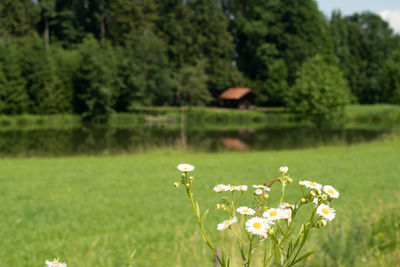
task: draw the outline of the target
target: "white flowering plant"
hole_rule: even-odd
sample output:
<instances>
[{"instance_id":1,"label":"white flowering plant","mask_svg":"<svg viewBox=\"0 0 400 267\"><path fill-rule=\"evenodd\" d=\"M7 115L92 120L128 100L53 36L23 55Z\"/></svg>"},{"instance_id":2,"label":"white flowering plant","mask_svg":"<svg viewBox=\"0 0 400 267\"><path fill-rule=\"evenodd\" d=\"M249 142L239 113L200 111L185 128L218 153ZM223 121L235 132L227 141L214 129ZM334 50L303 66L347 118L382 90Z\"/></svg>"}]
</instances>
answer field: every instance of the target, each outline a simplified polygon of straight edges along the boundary
<instances>
[{"instance_id":1,"label":"white flowering plant","mask_svg":"<svg viewBox=\"0 0 400 267\"><path fill-rule=\"evenodd\" d=\"M268 184L252 185L254 202L250 206L241 204L242 197L248 190L248 185L230 185L218 184L212 189L219 194L227 194L222 197L221 202L216 204L216 209L227 213L227 218L215 227L221 232L230 231L237 241L238 247L244 267L249 267L253 262L252 257L257 251L261 251L262 257L262 266L280 266L287 267L292 266L305 260L313 254L315 250L304 252L306 242L310 236L311 230L324 228L328 221L332 221L335 217L335 211L331 206L333 200L339 197L339 192L333 187L329 185L324 186L314 181L303 180L299 182L303 196L295 203L291 204L285 202L285 194L286 186L292 183L292 178L288 174L288 167L280 167L280 176L274 179ZM228 267L233 262L225 255L224 251L220 254L216 249L205 229L204 224L208 209L201 215L199 203L194 200L193 188L194 178L188 174L196 168L189 164L179 164L177 168L182 172L181 181L173 184L177 189L181 184L185 187L188 198L192 205L199 228L204 240L216 259L222 267ZM273 186L280 184L280 194L279 205L272 207L269 194ZM310 207L304 209L308 214L306 219L302 216L295 216L306 206ZM302 226L295 227L295 223Z\"/></svg>"},{"instance_id":2,"label":"white flowering plant","mask_svg":"<svg viewBox=\"0 0 400 267\"><path fill-rule=\"evenodd\" d=\"M46 260L45 263L46 267L67 267L67 264L65 263L60 262L58 258L54 258L56 259L53 259L53 261Z\"/></svg>"}]
</instances>

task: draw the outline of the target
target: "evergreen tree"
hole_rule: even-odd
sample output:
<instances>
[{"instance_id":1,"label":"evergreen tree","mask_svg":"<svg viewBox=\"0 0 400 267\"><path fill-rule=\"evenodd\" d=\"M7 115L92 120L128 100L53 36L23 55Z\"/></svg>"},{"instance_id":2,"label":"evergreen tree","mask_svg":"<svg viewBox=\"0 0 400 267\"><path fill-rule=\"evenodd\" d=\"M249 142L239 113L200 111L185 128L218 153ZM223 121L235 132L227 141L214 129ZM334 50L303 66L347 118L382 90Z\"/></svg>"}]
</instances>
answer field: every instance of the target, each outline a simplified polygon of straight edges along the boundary
<instances>
[{"instance_id":1,"label":"evergreen tree","mask_svg":"<svg viewBox=\"0 0 400 267\"><path fill-rule=\"evenodd\" d=\"M388 24L380 16L368 12L360 14L355 14L345 18L347 27L347 34L343 29L341 50L336 52L339 58L341 66L344 70L352 92L357 98L360 103L374 103L382 100L382 93L378 84L380 70L391 53L396 46L398 42ZM345 48L347 42L348 48ZM336 32L338 31L336 26Z\"/></svg>"},{"instance_id":2,"label":"evergreen tree","mask_svg":"<svg viewBox=\"0 0 400 267\"><path fill-rule=\"evenodd\" d=\"M0 43L0 63L2 67L0 71L2 77L0 82L1 84L0 90L1 114L8 114L12 115L25 113L28 108L28 96L25 87L26 81L22 73L21 60L18 48L14 42L10 42L6 43L2 42L4 43Z\"/></svg>"},{"instance_id":3,"label":"evergreen tree","mask_svg":"<svg viewBox=\"0 0 400 267\"><path fill-rule=\"evenodd\" d=\"M117 65L115 55L108 45L103 47L90 35L84 39L79 48L81 59L74 81L74 111L82 116L83 120L93 122L107 122L110 116L114 111L114 105L118 94Z\"/></svg>"},{"instance_id":4,"label":"evergreen tree","mask_svg":"<svg viewBox=\"0 0 400 267\"><path fill-rule=\"evenodd\" d=\"M0 3L0 36L16 37L17 36L19 37L33 34L37 23L39 19L39 8L37 4L33 1L29 0L2 0Z\"/></svg>"},{"instance_id":5,"label":"evergreen tree","mask_svg":"<svg viewBox=\"0 0 400 267\"><path fill-rule=\"evenodd\" d=\"M144 35L148 33L156 33L156 24L159 20L158 5L155 0L146 0L141 2L128 0L116 0L111 2L110 11L110 34L114 43L121 44L125 44L130 42L138 36Z\"/></svg>"}]
</instances>

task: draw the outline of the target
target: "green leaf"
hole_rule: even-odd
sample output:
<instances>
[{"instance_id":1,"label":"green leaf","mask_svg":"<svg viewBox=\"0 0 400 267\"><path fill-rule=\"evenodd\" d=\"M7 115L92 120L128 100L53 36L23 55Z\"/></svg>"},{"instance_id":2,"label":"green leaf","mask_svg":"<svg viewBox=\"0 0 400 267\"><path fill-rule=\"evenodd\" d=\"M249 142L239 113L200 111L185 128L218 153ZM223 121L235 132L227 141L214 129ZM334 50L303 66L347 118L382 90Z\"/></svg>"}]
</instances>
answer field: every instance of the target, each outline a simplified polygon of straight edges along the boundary
<instances>
[{"instance_id":1,"label":"green leaf","mask_svg":"<svg viewBox=\"0 0 400 267\"><path fill-rule=\"evenodd\" d=\"M201 221L203 224L209 211L209 209L207 209L204 213L201 219Z\"/></svg>"},{"instance_id":2,"label":"green leaf","mask_svg":"<svg viewBox=\"0 0 400 267\"><path fill-rule=\"evenodd\" d=\"M316 250L312 250L308 252L292 263L291 265L293 265L303 260L312 255L315 251Z\"/></svg>"}]
</instances>

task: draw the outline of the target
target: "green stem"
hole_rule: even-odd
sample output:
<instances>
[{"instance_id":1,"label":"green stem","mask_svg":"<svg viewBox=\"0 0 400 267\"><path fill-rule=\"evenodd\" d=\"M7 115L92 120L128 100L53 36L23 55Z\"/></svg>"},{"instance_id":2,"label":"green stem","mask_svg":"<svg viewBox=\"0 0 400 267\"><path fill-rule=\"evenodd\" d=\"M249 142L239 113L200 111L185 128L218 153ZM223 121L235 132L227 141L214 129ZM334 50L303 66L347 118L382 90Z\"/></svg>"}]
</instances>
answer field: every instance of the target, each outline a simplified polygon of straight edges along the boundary
<instances>
[{"instance_id":1,"label":"green stem","mask_svg":"<svg viewBox=\"0 0 400 267\"><path fill-rule=\"evenodd\" d=\"M252 253L251 254L253 242L254 237L253 235L250 239L250 242L249 247L247 260L245 264L245 267L249 267L250 265L250 264Z\"/></svg>"},{"instance_id":2,"label":"green stem","mask_svg":"<svg viewBox=\"0 0 400 267\"><path fill-rule=\"evenodd\" d=\"M203 237L209 248L210 248L217 259L221 266L225 266L222 260L219 256L215 250L215 249L210 240L206 234L202 224L199 212L197 209L196 205L194 202L193 197L193 193L190 186L188 187L186 187L188 196L190 200L195 213L196 218L198 222L201 233ZM186 173L185 177L186 179L187 177L187 173Z\"/></svg>"},{"instance_id":3,"label":"green stem","mask_svg":"<svg viewBox=\"0 0 400 267\"><path fill-rule=\"evenodd\" d=\"M284 181L282 181L282 185L281 194L280 203L281 205L284 201L284 197L286 182Z\"/></svg>"},{"instance_id":4,"label":"green stem","mask_svg":"<svg viewBox=\"0 0 400 267\"><path fill-rule=\"evenodd\" d=\"M312 226L316 212L317 207L316 207L313 212L310 219L308 224L306 228L304 229L304 233L303 238L299 247L293 259L288 266L292 266L294 263L297 257L304 245L306 240L306 237L307 239L312 228Z\"/></svg>"}]
</instances>

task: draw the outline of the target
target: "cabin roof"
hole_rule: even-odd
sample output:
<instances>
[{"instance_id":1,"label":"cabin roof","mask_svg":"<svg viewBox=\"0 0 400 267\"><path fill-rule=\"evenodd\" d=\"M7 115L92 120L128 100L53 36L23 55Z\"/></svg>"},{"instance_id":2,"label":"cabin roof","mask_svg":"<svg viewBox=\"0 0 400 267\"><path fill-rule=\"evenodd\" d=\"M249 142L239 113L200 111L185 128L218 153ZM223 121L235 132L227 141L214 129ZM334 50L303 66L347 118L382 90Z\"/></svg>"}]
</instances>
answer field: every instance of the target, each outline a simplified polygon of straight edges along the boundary
<instances>
[{"instance_id":1,"label":"cabin roof","mask_svg":"<svg viewBox=\"0 0 400 267\"><path fill-rule=\"evenodd\" d=\"M241 98L245 95L251 92L250 88L230 88L226 90L219 96L220 99L231 100L237 100Z\"/></svg>"}]
</instances>

